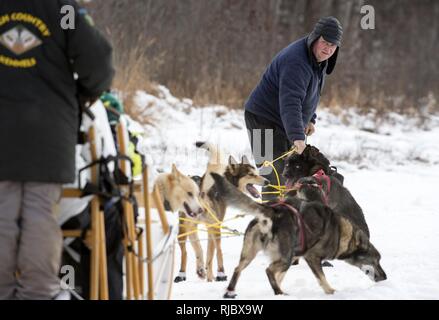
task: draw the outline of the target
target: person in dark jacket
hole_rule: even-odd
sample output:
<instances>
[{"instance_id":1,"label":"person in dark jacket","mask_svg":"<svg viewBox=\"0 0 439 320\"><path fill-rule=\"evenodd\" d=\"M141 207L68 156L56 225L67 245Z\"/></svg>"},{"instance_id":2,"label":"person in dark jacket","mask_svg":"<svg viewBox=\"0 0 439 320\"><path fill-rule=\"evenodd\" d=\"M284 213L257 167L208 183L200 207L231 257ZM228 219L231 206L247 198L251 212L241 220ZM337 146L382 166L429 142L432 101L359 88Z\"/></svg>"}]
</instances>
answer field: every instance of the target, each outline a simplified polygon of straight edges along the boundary
<instances>
[{"instance_id":1,"label":"person in dark jacket","mask_svg":"<svg viewBox=\"0 0 439 320\"><path fill-rule=\"evenodd\" d=\"M343 33L341 23L335 17L326 17L319 20L309 35L294 42L280 52L269 65L258 85L251 94L245 105L245 119L256 164L260 167L265 160L272 161L286 152L294 145L301 154L305 148L305 135L311 135L315 132L316 111L326 76L334 70ZM261 168L261 174L270 180L272 184L277 184L276 176L271 167ZM281 176L283 169L283 161L278 161L274 163L282 184L285 183ZM264 195L263 199L271 199L275 197ZM265 187L262 191L275 191Z\"/></svg>"},{"instance_id":2,"label":"person in dark jacket","mask_svg":"<svg viewBox=\"0 0 439 320\"><path fill-rule=\"evenodd\" d=\"M114 72L112 65L112 49L108 42L88 21L87 17L74 0L1 0L0 6L0 219L0 299L53 299L60 291L59 271L62 245L62 235L56 219L56 207L61 195L62 184L73 182L75 173L75 152L80 108L78 101L94 101L106 90L110 88ZM63 28L61 8L66 5L72 6L74 10L74 29Z\"/></svg>"}]
</instances>

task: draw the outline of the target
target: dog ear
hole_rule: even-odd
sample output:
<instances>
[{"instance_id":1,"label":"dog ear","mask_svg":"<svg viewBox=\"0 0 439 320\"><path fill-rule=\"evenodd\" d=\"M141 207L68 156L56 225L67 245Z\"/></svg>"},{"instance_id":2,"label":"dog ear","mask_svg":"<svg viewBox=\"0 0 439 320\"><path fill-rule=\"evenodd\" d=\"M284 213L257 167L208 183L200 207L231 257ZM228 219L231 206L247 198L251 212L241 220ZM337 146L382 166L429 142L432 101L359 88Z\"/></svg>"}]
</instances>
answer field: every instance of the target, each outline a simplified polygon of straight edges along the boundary
<instances>
[{"instance_id":1,"label":"dog ear","mask_svg":"<svg viewBox=\"0 0 439 320\"><path fill-rule=\"evenodd\" d=\"M312 147L311 145L307 144L301 155L306 158L307 158L310 152L310 150Z\"/></svg>"},{"instance_id":2,"label":"dog ear","mask_svg":"<svg viewBox=\"0 0 439 320\"><path fill-rule=\"evenodd\" d=\"M318 155L320 152L318 148L314 146L308 145L310 149L309 150L311 156L318 156Z\"/></svg>"},{"instance_id":3,"label":"dog ear","mask_svg":"<svg viewBox=\"0 0 439 320\"><path fill-rule=\"evenodd\" d=\"M232 155L229 156L228 164L231 165L237 165L238 163Z\"/></svg>"},{"instance_id":4,"label":"dog ear","mask_svg":"<svg viewBox=\"0 0 439 320\"><path fill-rule=\"evenodd\" d=\"M175 179L179 179L181 174L178 170L175 164L173 162L172 167L171 176Z\"/></svg>"},{"instance_id":5,"label":"dog ear","mask_svg":"<svg viewBox=\"0 0 439 320\"><path fill-rule=\"evenodd\" d=\"M313 163L313 167L310 172L314 172L320 169L324 170L326 174L330 174L330 167L329 169L330 164L329 160L319 151L319 149L313 146L309 145L308 144L303 153L303 154L306 160L312 163Z\"/></svg>"},{"instance_id":6,"label":"dog ear","mask_svg":"<svg viewBox=\"0 0 439 320\"><path fill-rule=\"evenodd\" d=\"M313 146L308 144L305 148L302 154L307 160L314 159L318 157L320 153L319 149Z\"/></svg>"},{"instance_id":7,"label":"dog ear","mask_svg":"<svg viewBox=\"0 0 439 320\"><path fill-rule=\"evenodd\" d=\"M312 150L314 147L308 144L307 144L301 155L300 155L303 159L308 160L312 158Z\"/></svg>"},{"instance_id":8,"label":"dog ear","mask_svg":"<svg viewBox=\"0 0 439 320\"><path fill-rule=\"evenodd\" d=\"M250 162L245 154L244 156L242 156L241 160L241 164L250 164Z\"/></svg>"},{"instance_id":9,"label":"dog ear","mask_svg":"<svg viewBox=\"0 0 439 320\"><path fill-rule=\"evenodd\" d=\"M357 230L355 233L355 241L356 247L361 249L365 251L368 250L369 246L369 239L365 233L361 230Z\"/></svg>"}]
</instances>

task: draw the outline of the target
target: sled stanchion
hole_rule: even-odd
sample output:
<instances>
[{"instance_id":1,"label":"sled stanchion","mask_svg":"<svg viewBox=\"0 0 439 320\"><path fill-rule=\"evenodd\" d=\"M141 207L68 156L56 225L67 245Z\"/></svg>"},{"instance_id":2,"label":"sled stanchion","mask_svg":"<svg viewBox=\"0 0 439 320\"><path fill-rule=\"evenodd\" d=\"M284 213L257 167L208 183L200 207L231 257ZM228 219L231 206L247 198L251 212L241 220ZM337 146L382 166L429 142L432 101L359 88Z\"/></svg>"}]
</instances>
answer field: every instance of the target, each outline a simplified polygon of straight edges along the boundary
<instances>
[{"instance_id":1,"label":"sled stanchion","mask_svg":"<svg viewBox=\"0 0 439 320\"><path fill-rule=\"evenodd\" d=\"M99 263L99 204L97 199L93 198L91 202L91 215L92 237L91 260L90 283L90 300L98 300L99 298Z\"/></svg>"},{"instance_id":2,"label":"sled stanchion","mask_svg":"<svg viewBox=\"0 0 439 320\"><path fill-rule=\"evenodd\" d=\"M107 258L105 234L105 228L104 213L101 211L98 212L99 222L99 253L100 263L99 261L100 272L99 270L100 277L99 281L100 285L100 299L105 300L109 299L108 279L107 266Z\"/></svg>"},{"instance_id":3,"label":"sled stanchion","mask_svg":"<svg viewBox=\"0 0 439 320\"><path fill-rule=\"evenodd\" d=\"M166 217L165 210L161 196L159 190L156 188L154 188L153 193L154 201L158 211L161 222L163 229L164 234L168 234L169 232L169 225Z\"/></svg>"},{"instance_id":4,"label":"sled stanchion","mask_svg":"<svg viewBox=\"0 0 439 320\"><path fill-rule=\"evenodd\" d=\"M106 250L106 243L104 215L100 208L100 200L97 195L93 195L90 204L90 213L91 225L86 234L86 239L82 239L90 249L90 266L89 295L89 300L96 300L101 299L108 300L109 296L107 263ZM93 162L98 160L95 141L96 137L93 125L88 131L88 139L90 146L91 158ZM76 189L68 188L63 190L62 198L82 198L83 192L80 188ZM76 230L63 230L63 237L67 238L71 237L76 238L82 238L84 232L80 229ZM96 166L91 166L91 183L98 185L98 171Z\"/></svg>"},{"instance_id":5,"label":"sled stanchion","mask_svg":"<svg viewBox=\"0 0 439 320\"><path fill-rule=\"evenodd\" d=\"M130 245L131 247L129 236L129 224L127 204L125 200L123 202L123 213L124 211L123 217L125 225L124 232L125 261L126 283L126 296L128 300L131 300L132 298L133 280L132 282L133 277L132 270L132 258L131 260L132 253L130 250Z\"/></svg>"},{"instance_id":6,"label":"sled stanchion","mask_svg":"<svg viewBox=\"0 0 439 320\"><path fill-rule=\"evenodd\" d=\"M103 237L105 242L105 234L102 236L101 230L100 208L98 196L94 196L91 202L91 215L92 237L91 260L90 285L90 300L97 300L100 298L99 294L104 295L103 289L99 287L104 284L98 280L100 280L100 273L104 270L101 266L102 262L100 253L101 239ZM91 159L96 160L97 158L97 153L95 140L96 138L94 127L90 127L88 134L89 136L90 142ZM98 180L98 171L96 166L91 166L91 179L92 183L97 184ZM108 289L107 294L108 296Z\"/></svg>"},{"instance_id":7,"label":"sled stanchion","mask_svg":"<svg viewBox=\"0 0 439 320\"><path fill-rule=\"evenodd\" d=\"M129 226L129 230L130 238L132 242L131 244L133 252L131 252L132 265L132 273L134 299L137 300L140 298L139 272L138 263L138 257L133 253L137 251L136 245L137 239L135 232L134 210L133 209L132 203L128 202L128 207L127 205L128 212Z\"/></svg>"},{"instance_id":8,"label":"sled stanchion","mask_svg":"<svg viewBox=\"0 0 439 320\"><path fill-rule=\"evenodd\" d=\"M105 300L109 299L108 279L107 270L106 241L104 215L100 210L100 202L98 196L94 196L91 203L92 213L92 237L93 241L92 248L92 256L90 284L90 299L95 300L101 299ZM93 160L98 160L96 145L95 141L96 137L94 127L91 127L88 133L90 141L90 146L91 156ZM98 171L96 166L91 166L91 180L96 186L98 183Z\"/></svg>"},{"instance_id":9,"label":"sled stanchion","mask_svg":"<svg viewBox=\"0 0 439 320\"><path fill-rule=\"evenodd\" d=\"M133 205L130 200L124 199L123 202L123 208L126 228L124 229L125 235L125 246L126 270L127 298L131 299L132 297L136 300L141 297L139 279L140 279L139 272L138 257L134 254L136 251L136 245L137 239L135 231L135 222ZM124 125L120 122L117 126L117 138L119 145L119 153L124 156L128 156L128 150L127 145L124 139ZM121 169L125 177L129 177L128 170L129 162L124 159L120 161ZM131 195L129 186L125 185L121 186L122 194L126 197L130 197Z\"/></svg>"},{"instance_id":10,"label":"sled stanchion","mask_svg":"<svg viewBox=\"0 0 439 320\"><path fill-rule=\"evenodd\" d=\"M138 247L139 257L138 261L139 277L139 282L140 298L143 299L144 295L144 263L143 265L144 257L144 236L142 231L141 233L137 235L138 237Z\"/></svg>"},{"instance_id":11,"label":"sled stanchion","mask_svg":"<svg viewBox=\"0 0 439 320\"><path fill-rule=\"evenodd\" d=\"M131 243L130 234L130 220L128 216L129 215L128 204L125 198L122 203L123 211L123 215L125 224L124 233L125 254L126 278L126 296L128 300L132 300L132 294L134 290L133 281L134 277L133 272L133 268L132 264L133 262L132 255L133 257L132 251L133 243ZM123 128L120 123L117 126L117 139L119 146L119 153L125 154L126 147L124 139ZM126 161L121 159L120 165L124 174L126 173ZM123 192L127 189L123 188Z\"/></svg>"},{"instance_id":12,"label":"sled stanchion","mask_svg":"<svg viewBox=\"0 0 439 320\"><path fill-rule=\"evenodd\" d=\"M151 222L150 208L151 206L150 201L148 179L148 168L145 164L143 171L143 195L144 199L145 221L145 226L146 248L146 252L148 260L147 265L148 286L147 297L148 300L154 300L153 277L153 273L152 254L153 256L152 247Z\"/></svg>"}]
</instances>

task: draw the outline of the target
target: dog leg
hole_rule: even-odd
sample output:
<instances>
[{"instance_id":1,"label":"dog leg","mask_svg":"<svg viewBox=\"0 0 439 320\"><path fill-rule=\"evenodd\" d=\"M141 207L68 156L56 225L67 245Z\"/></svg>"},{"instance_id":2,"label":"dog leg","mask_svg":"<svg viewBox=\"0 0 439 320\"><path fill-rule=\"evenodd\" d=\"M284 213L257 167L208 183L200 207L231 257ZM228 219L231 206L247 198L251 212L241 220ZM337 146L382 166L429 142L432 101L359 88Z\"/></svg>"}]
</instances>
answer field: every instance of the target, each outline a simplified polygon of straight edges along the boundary
<instances>
[{"instance_id":1,"label":"dog leg","mask_svg":"<svg viewBox=\"0 0 439 320\"><path fill-rule=\"evenodd\" d=\"M241 252L240 261L238 265L235 269L231 280L228 285L227 290L223 297L226 298L235 298L236 296L235 290L237 282L239 278L241 273L254 259L261 248L257 245L259 244L253 242L254 237L246 234L244 238L243 248Z\"/></svg>"},{"instance_id":2,"label":"dog leg","mask_svg":"<svg viewBox=\"0 0 439 320\"><path fill-rule=\"evenodd\" d=\"M305 257L305 259L312 271L316 277L320 285L326 294L333 294L335 291L329 284L327 281L325 276L323 272L321 263L322 261L320 258L316 257Z\"/></svg>"},{"instance_id":3,"label":"dog leg","mask_svg":"<svg viewBox=\"0 0 439 320\"><path fill-rule=\"evenodd\" d=\"M190 242L195 252L196 256L196 272L198 276L202 279L206 279L206 272L204 264L203 252L199 239L197 232L196 232L189 235ZM193 229L197 227L196 224L193 224Z\"/></svg>"},{"instance_id":4,"label":"dog leg","mask_svg":"<svg viewBox=\"0 0 439 320\"><path fill-rule=\"evenodd\" d=\"M219 234L215 239L216 254L218 270L217 276L215 280L218 281L227 281L227 277L224 272L223 256L221 246L221 238Z\"/></svg>"},{"instance_id":5,"label":"dog leg","mask_svg":"<svg viewBox=\"0 0 439 320\"><path fill-rule=\"evenodd\" d=\"M286 274L286 271L278 273L277 278L277 282L279 285L280 286L283 281Z\"/></svg>"},{"instance_id":6,"label":"dog leg","mask_svg":"<svg viewBox=\"0 0 439 320\"><path fill-rule=\"evenodd\" d=\"M186 273L187 259L186 240L186 236L179 238L179 245L181 253L181 259L180 270L179 274L174 280L175 283L186 281ZM186 230L184 227L180 228L179 233L182 234L186 232Z\"/></svg>"},{"instance_id":7,"label":"dog leg","mask_svg":"<svg viewBox=\"0 0 439 320\"><path fill-rule=\"evenodd\" d=\"M281 289L277 280L280 276L283 280L283 274L281 277L281 273L285 274L291 264L290 260L287 264L286 262L281 260L277 260L277 261L271 263L269 267L266 269L266 273L268 277L270 283L274 291L275 295L285 294L284 293Z\"/></svg>"},{"instance_id":8,"label":"dog leg","mask_svg":"<svg viewBox=\"0 0 439 320\"><path fill-rule=\"evenodd\" d=\"M215 235L209 232L208 235L208 244L206 260L207 282L212 282L214 278L213 271L213 258L215 249L215 245L214 240ZM212 230L207 230L210 231Z\"/></svg>"}]
</instances>

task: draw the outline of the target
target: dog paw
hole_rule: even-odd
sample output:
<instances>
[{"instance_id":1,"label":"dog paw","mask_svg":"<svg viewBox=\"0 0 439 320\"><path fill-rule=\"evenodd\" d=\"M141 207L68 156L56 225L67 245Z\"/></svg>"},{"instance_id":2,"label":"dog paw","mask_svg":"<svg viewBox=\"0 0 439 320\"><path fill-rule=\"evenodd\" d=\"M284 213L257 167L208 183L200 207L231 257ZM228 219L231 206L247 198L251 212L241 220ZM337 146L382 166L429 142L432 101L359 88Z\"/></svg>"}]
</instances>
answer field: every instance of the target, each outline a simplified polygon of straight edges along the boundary
<instances>
[{"instance_id":1,"label":"dog paw","mask_svg":"<svg viewBox=\"0 0 439 320\"><path fill-rule=\"evenodd\" d=\"M204 279L206 278L206 272L204 268L202 267L200 268L198 268L196 272L199 278Z\"/></svg>"},{"instance_id":2,"label":"dog paw","mask_svg":"<svg viewBox=\"0 0 439 320\"><path fill-rule=\"evenodd\" d=\"M219 282L222 281L227 281L227 277L225 273L223 271L219 271L218 270L217 275L215 279L215 281Z\"/></svg>"},{"instance_id":3,"label":"dog paw","mask_svg":"<svg viewBox=\"0 0 439 320\"><path fill-rule=\"evenodd\" d=\"M219 282L223 281L227 281L227 276L225 275L221 276L217 276L215 279L215 281Z\"/></svg>"},{"instance_id":4,"label":"dog paw","mask_svg":"<svg viewBox=\"0 0 439 320\"><path fill-rule=\"evenodd\" d=\"M325 289L325 293L328 294L334 294L335 292L335 290L331 288L327 289Z\"/></svg>"},{"instance_id":5,"label":"dog paw","mask_svg":"<svg viewBox=\"0 0 439 320\"><path fill-rule=\"evenodd\" d=\"M184 276L178 276L174 279L174 283L178 283L184 281L186 281L186 277Z\"/></svg>"},{"instance_id":6,"label":"dog paw","mask_svg":"<svg viewBox=\"0 0 439 320\"><path fill-rule=\"evenodd\" d=\"M285 295L285 293L284 292L280 290L276 290L275 293L275 295Z\"/></svg>"},{"instance_id":7,"label":"dog paw","mask_svg":"<svg viewBox=\"0 0 439 320\"><path fill-rule=\"evenodd\" d=\"M237 295L234 291L227 291L223 296L223 298L228 299L235 299Z\"/></svg>"},{"instance_id":8,"label":"dog paw","mask_svg":"<svg viewBox=\"0 0 439 320\"><path fill-rule=\"evenodd\" d=\"M326 261L323 261L322 263L322 267L333 267L333 266L330 262Z\"/></svg>"}]
</instances>

